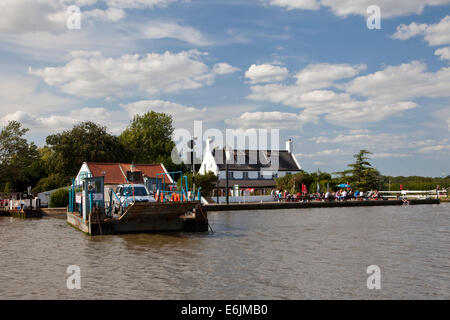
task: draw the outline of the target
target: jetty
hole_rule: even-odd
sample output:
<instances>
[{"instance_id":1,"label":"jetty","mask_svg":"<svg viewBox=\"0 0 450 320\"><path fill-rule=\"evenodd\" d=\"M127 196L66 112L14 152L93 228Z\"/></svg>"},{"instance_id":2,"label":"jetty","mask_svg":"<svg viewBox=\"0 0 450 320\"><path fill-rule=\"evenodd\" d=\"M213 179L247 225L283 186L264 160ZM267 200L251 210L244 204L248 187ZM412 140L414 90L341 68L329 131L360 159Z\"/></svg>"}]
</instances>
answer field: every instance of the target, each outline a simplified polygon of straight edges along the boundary
<instances>
[{"instance_id":1,"label":"jetty","mask_svg":"<svg viewBox=\"0 0 450 320\"><path fill-rule=\"evenodd\" d=\"M20 218L41 218L44 214L41 209L40 200L38 199L27 199L23 200L3 200L3 204L0 208L0 216L8 216Z\"/></svg>"},{"instance_id":2,"label":"jetty","mask_svg":"<svg viewBox=\"0 0 450 320\"><path fill-rule=\"evenodd\" d=\"M209 204L206 206L209 211L225 211L248 210L264 210L287 209L296 209L319 208L328 208L351 207L385 206L421 205L426 205L439 204L441 199L412 199L408 200L371 200L361 201L357 200L339 201L320 201L298 202L274 202L252 203L241 203L219 204Z\"/></svg>"}]
</instances>

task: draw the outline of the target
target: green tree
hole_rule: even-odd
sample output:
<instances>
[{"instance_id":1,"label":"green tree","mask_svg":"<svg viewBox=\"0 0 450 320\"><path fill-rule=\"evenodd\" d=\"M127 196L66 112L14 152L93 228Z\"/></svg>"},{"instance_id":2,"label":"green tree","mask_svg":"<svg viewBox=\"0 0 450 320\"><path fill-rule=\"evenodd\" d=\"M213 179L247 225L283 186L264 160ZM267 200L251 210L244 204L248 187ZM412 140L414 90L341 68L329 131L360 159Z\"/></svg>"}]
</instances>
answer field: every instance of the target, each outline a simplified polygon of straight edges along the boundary
<instances>
[{"instance_id":1,"label":"green tree","mask_svg":"<svg viewBox=\"0 0 450 320\"><path fill-rule=\"evenodd\" d=\"M52 173L47 177L43 177L45 178L40 179L33 189L33 192L41 192L53 190L61 187L70 185L70 180L65 177L64 177L59 174Z\"/></svg>"},{"instance_id":2,"label":"green tree","mask_svg":"<svg viewBox=\"0 0 450 320\"><path fill-rule=\"evenodd\" d=\"M4 193L7 194L11 193L12 189L11 191L11 187L9 182L6 182L5 184Z\"/></svg>"},{"instance_id":3,"label":"green tree","mask_svg":"<svg viewBox=\"0 0 450 320\"><path fill-rule=\"evenodd\" d=\"M369 161L371 152L366 150L361 150L356 154L354 156L355 162L347 166L351 169L342 172L343 176L340 178L346 180L355 188L363 190L375 189L379 189L380 185L381 177L380 173L373 167Z\"/></svg>"},{"instance_id":4,"label":"green tree","mask_svg":"<svg viewBox=\"0 0 450 320\"><path fill-rule=\"evenodd\" d=\"M159 113L152 111L141 115L135 115L130 124L119 137L122 144L128 147L132 154L132 160L136 163L163 163L169 171L185 171L185 165L177 165L173 163L171 156L176 144L172 141L172 137L174 130L172 123L172 117L164 113Z\"/></svg>"},{"instance_id":5,"label":"green tree","mask_svg":"<svg viewBox=\"0 0 450 320\"><path fill-rule=\"evenodd\" d=\"M211 195L211 193L218 181L218 177L213 173L209 172L204 175L198 174L196 174L195 181L197 191L200 187L201 189L201 194L205 196L206 195ZM189 190L192 190L193 186L193 174L191 173L187 173L186 175L188 179L188 184ZM181 179L179 180L178 181L178 187L179 187L181 183ZM185 187L184 184L183 187Z\"/></svg>"},{"instance_id":6,"label":"green tree","mask_svg":"<svg viewBox=\"0 0 450 320\"><path fill-rule=\"evenodd\" d=\"M8 182L12 192L13 191L24 191L28 185L33 184L33 173L34 175L33 165L39 158L37 147L32 143L28 143L27 139L23 136L30 130L26 128L23 128L20 122L16 121L11 121L0 131L0 184L4 187Z\"/></svg>"},{"instance_id":7,"label":"green tree","mask_svg":"<svg viewBox=\"0 0 450 320\"><path fill-rule=\"evenodd\" d=\"M50 197L49 204L50 208L58 208L67 207L69 203L69 192L67 189L61 188L56 191L50 195Z\"/></svg>"},{"instance_id":8,"label":"green tree","mask_svg":"<svg viewBox=\"0 0 450 320\"><path fill-rule=\"evenodd\" d=\"M92 122L83 122L64 132L48 136L46 140L48 148L42 151L41 155L46 167L51 168L50 172L56 174L64 180L76 175L83 162L129 162L131 157L127 149L122 145L117 137L108 133L106 128L98 125Z\"/></svg>"}]
</instances>

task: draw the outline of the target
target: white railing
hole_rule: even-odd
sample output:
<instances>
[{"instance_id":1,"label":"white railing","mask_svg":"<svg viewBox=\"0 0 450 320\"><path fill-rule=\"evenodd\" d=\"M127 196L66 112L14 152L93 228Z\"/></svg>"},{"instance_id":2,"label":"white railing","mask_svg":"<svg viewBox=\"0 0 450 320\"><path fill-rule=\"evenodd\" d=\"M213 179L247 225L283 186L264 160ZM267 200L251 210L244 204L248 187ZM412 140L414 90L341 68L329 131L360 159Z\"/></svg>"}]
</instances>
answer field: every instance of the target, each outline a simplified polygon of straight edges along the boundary
<instances>
[{"instance_id":1,"label":"white railing","mask_svg":"<svg viewBox=\"0 0 450 320\"><path fill-rule=\"evenodd\" d=\"M384 197L391 198L395 198L399 197L412 198L420 199L435 198L443 198L448 196L448 195L446 190L430 190L426 191L420 190L403 190L401 191L379 191L380 194L386 195L388 195Z\"/></svg>"},{"instance_id":2,"label":"white railing","mask_svg":"<svg viewBox=\"0 0 450 320\"><path fill-rule=\"evenodd\" d=\"M254 203L269 202L276 201L274 197L270 195L265 195L267 196L240 196L234 197L236 196L230 196L229 198L229 202L232 203ZM219 203L226 203L226 197L219 197ZM211 197L215 202L217 201L217 197Z\"/></svg>"}]
</instances>

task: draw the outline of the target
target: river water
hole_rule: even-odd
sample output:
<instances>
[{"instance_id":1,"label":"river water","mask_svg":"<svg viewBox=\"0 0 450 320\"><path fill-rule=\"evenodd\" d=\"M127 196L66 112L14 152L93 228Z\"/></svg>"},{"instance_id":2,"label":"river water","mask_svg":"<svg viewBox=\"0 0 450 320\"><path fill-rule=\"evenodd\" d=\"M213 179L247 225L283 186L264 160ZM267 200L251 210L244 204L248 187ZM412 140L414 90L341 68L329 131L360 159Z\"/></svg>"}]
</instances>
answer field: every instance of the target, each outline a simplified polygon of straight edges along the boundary
<instances>
[{"instance_id":1,"label":"river water","mask_svg":"<svg viewBox=\"0 0 450 320\"><path fill-rule=\"evenodd\" d=\"M7 299L393 299L450 299L450 203L438 205L423 206L303 209L260 211L213 212L208 215L215 234L143 234L90 237L68 226L63 218L47 218L32 220L24 220L5 217L0 218L0 299ZM81 290L68 290L66 282L69 276L66 272L69 265L78 265L81 271ZM381 271L381 290L367 289L367 268L371 265L378 265Z\"/></svg>"}]
</instances>

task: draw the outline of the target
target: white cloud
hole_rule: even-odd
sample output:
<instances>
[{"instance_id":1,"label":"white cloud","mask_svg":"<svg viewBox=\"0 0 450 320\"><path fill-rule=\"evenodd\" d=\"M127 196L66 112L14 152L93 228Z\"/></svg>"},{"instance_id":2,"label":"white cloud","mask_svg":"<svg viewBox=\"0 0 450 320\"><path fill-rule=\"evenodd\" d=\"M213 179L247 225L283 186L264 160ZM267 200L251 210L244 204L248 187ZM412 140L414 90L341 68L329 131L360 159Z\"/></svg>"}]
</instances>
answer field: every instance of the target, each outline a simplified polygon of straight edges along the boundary
<instances>
[{"instance_id":1,"label":"white cloud","mask_svg":"<svg viewBox=\"0 0 450 320\"><path fill-rule=\"evenodd\" d=\"M116 22L123 19L125 17L125 13L122 9L114 8L109 8L105 10L98 9L94 9L89 11L85 11L81 14L83 14L83 18L88 17L109 21Z\"/></svg>"},{"instance_id":2,"label":"white cloud","mask_svg":"<svg viewBox=\"0 0 450 320\"><path fill-rule=\"evenodd\" d=\"M313 0L269 0L269 4L273 6L276 6L283 7L289 10L298 9L312 10L316 10L320 9L320 5L319 1Z\"/></svg>"},{"instance_id":3,"label":"white cloud","mask_svg":"<svg viewBox=\"0 0 450 320\"><path fill-rule=\"evenodd\" d=\"M180 0L105 0L105 1L110 7L123 8L152 8L158 6L166 6L171 3L179 1Z\"/></svg>"},{"instance_id":4,"label":"white cloud","mask_svg":"<svg viewBox=\"0 0 450 320\"><path fill-rule=\"evenodd\" d=\"M296 74L297 81L295 85L274 84L262 85L255 85L251 87L251 93L248 98L257 101L268 101L302 109L301 113L296 116L301 123L312 122L317 123L322 115L328 122L345 126L380 121L389 117L417 107L416 103L402 99L394 94L386 97L382 95L381 90L376 91L377 87L375 83L367 84L365 79L370 76L360 77L343 84L341 80L353 78L367 67L365 65L327 64L314 64L306 67ZM399 79L394 79L387 81L386 88L394 81ZM440 90L434 86L436 93ZM345 91L343 92L335 91L336 89ZM325 89L334 87L335 90ZM399 72L399 76L405 74ZM395 91L400 89L394 87Z\"/></svg>"},{"instance_id":5,"label":"white cloud","mask_svg":"<svg viewBox=\"0 0 450 320\"><path fill-rule=\"evenodd\" d=\"M240 70L239 68L234 67L227 63L218 63L214 65L213 70L214 73L219 75L228 74L236 72Z\"/></svg>"},{"instance_id":6,"label":"white cloud","mask_svg":"<svg viewBox=\"0 0 450 320\"><path fill-rule=\"evenodd\" d=\"M137 114L142 114L151 111L159 112L163 112L173 116L173 120L178 123L183 122L191 122L195 120L200 120L206 118L206 108L200 109L194 107L190 107L175 103L167 101L157 100L145 100L121 105L129 114L131 118Z\"/></svg>"},{"instance_id":7,"label":"white cloud","mask_svg":"<svg viewBox=\"0 0 450 320\"><path fill-rule=\"evenodd\" d=\"M337 144L341 149L344 145L344 150L350 147L353 150L358 150L362 148L370 150L374 153L370 158L400 158L409 157L417 153L422 154L445 153L450 150L449 138L439 139L420 139L421 133L413 134L372 133L368 131L361 132L353 131L346 133L340 133L333 136L317 136L309 139L317 144L328 145Z\"/></svg>"},{"instance_id":8,"label":"white cloud","mask_svg":"<svg viewBox=\"0 0 450 320\"><path fill-rule=\"evenodd\" d=\"M71 107L75 104L75 100L53 94L48 91L40 89L39 82L37 79L18 75L8 74L0 74L0 116L20 110L29 113L50 112L58 110L62 107L66 108Z\"/></svg>"},{"instance_id":9,"label":"white cloud","mask_svg":"<svg viewBox=\"0 0 450 320\"><path fill-rule=\"evenodd\" d=\"M435 51L435 55L440 56L440 59L443 60L449 60L450 62L450 47L443 47L445 48L438 49Z\"/></svg>"},{"instance_id":10,"label":"white cloud","mask_svg":"<svg viewBox=\"0 0 450 320\"><path fill-rule=\"evenodd\" d=\"M74 110L64 115L51 115L43 116L25 112L19 110L13 113L8 114L0 118L0 123L4 125L9 121L15 120L21 122L24 127L39 131L56 131L68 129L81 122L86 121L93 121L97 123L104 124L108 123L110 115L106 109L102 108L83 108Z\"/></svg>"},{"instance_id":11,"label":"white cloud","mask_svg":"<svg viewBox=\"0 0 450 320\"><path fill-rule=\"evenodd\" d=\"M189 89L194 89L209 85L214 82L215 75L206 64L200 61L200 57L204 54L196 50L173 53L167 51L163 54L151 53L144 56L137 55L124 55L118 58L107 58L97 52L76 52L74 58L64 66L50 67L38 70L29 70L33 74L42 77L48 85L59 88L63 92L74 95L92 98L119 96L128 96L137 91L145 93L149 96L163 92L174 92Z\"/></svg>"},{"instance_id":12,"label":"white cloud","mask_svg":"<svg viewBox=\"0 0 450 320\"><path fill-rule=\"evenodd\" d=\"M450 68L442 68L435 72L426 72L427 67L424 63L416 61L395 66L388 66L382 70L365 76L361 76L355 79L346 85L346 90L348 93L371 97L380 100L397 102L406 99L410 99L420 97L450 97L450 92L448 89L450 86Z\"/></svg>"},{"instance_id":13,"label":"white cloud","mask_svg":"<svg viewBox=\"0 0 450 320\"><path fill-rule=\"evenodd\" d=\"M392 38L402 40L406 40L418 35L423 35L425 40L427 41L430 46L436 46L450 44L450 16L445 16L439 23L433 24L418 24L414 22L408 25L403 24L397 27L397 31L392 36Z\"/></svg>"},{"instance_id":14,"label":"white cloud","mask_svg":"<svg viewBox=\"0 0 450 320\"><path fill-rule=\"evenodd\" d=\"M418 24L414 22L408 25L403 24L398 26L397 29L396 33L392 34L392 38L400 40L406 40L411 38L417 35L422 34L424 33L428 26L427 24Z\"/></svg>"},{"instance_id":15,"label":"white cloud","mask_svg":"<svg viewBox=\"0 0 450 320\"><path fill-rule=\"evenodd\" d=\"M375 101L369 100L363 102L357 101L353 101L350 103L344 104L327 113L325 117L329 122L345 126L357 123L372 122L377 122L385 119L391 116L394 116L408 110L416 108L417 104L410 102L400 102L392 104L386 104Z\"/></svg>"},{"instance_id":16,"label":"white cloud","mask_svg":"<svg viewBox=\"0 0 450 320\"><path fill-rule=\"evenodd\" d=\"M304 90L326 88L334 85L335 81L354 77L362 71L366 69L366 65L331 64L324 63L320 64L313 64L308 66L298 73L296 75L297 80L297 84Z\"/></svg>"},{"instance_id":17,"label":"white cloud","mask_svg":"<svg viewBox=\"0 0 450 320\"><path fill-rule=\"evenodd\" d=\"M328 8L337 16L342 16L357 15L364 16L367 14L366 10L371 5L378 5L381 9L382 18L389 18L414 14L421 14L426 6L433 6L449 4L450 0L398 0L394 1L390 0L378 0L375 4L373 0L360 0L356 1L352 0L270 0L266 3L273 6L277 6L285 8L289 10L295 9L312 10L318 10L320 6Z\"/></svg>"},{"instance_id":18,"label":"white cloud","mask_svg":"<svg viewBox=\"0 0 450 320\"><path fill-rule=\"evenodd\" d=\"M180 25L174 22L154 22L149 25L144 27L143 26L142 35L143 37L149 39L158 39L171 38L180 40L198 46L203 46L210 45L213 43L205 37L201 32L191 27L187 26Z\"/></svg>"},{"instance_id":19,"label":"white cloud","mask_svg":"<svg viewBox=\"0 0 450 320\"><path fill-rule=\"evenodd\" d=\"M424 146L418 149L418 152L423 154L446 153L450 153L450 145L448 142L448 140L447 140L443 143L436 143L438 144Z\"/></svg>"},{"instance_id":20,"label":"white cloud","mask_svg":"<svg viewBox=\"0 0 450 320\"><path fill-rule=\"evenodd\" d=\"M301 153L295 154L296 157L301 158L311 158L324 157L331 156L344 155L348 155L353 154L349 151L346 151L340 148L335 148L337 149L330 149L322 150L317 152L305 153Z\"/></svg>"},{"instance_id":21,"label":"white cloud","mask_svg":"<svg viewBox=\"0 0 450 320\"><path fill-rule=\"evenodd\" d=\"M71 5L78 5L81 9L81 15L82 29L85 26L87 21L98 20L116 22L123 19L126 14L124 9L128 9L162 7L174 2L180 2L180 0L38 0L2 0L0 3L0 12L2 12L2 18L0 21L0 33L11 34L17 34L43 32L58 33L68 32L66 22L69 15L67 8ZM198 31L195 35L195 30L187 28L185 32L192 32L191 38L198 37ZM93 5L99 5L96 8L89 7Z\"/></svg>"},{"instance_id":22,"label":"white cloud","mask_svg":"<svg viewBox=\"0 0 450 320\"><path fill-rule=\"evenodd\" d=\"M284 129L295 129L301 125L301 119L298 114L292 113L286 113L275 111L271 112L246 112L242 114L238 117L233 119L229 119L225 120L225 124L238 128L261 128Z\"/></svg>"},{"instance_id":23,"label":"white cloud","mask_svg":"<svg viewBox=\"0 0 450 320\"><path fill-rule=\"evenodd\" d=\"M284 80L287 76L289 72L287 68L283 67L275 66L270 64L266 64L256 65L254 64L249 67L244 76L249 79L251 83L257 83L276 82Z\"/></svg>"},{"instance_id":24,"label":"white cloud","mask_svg":"<svg viewBox=\"0 0 450 320\"><path fill-rule=\"evenodd\" d=\"M123 6L119 8L116 6L111 6L105 9L84 9L84 7L93 5L99 2L103 2L103 0L49 0L41 1L19 0L2 0L0 3L0 10L2 13L2 18L0 21L0 33L18 34L30 32L37 32L42 31L56 33L67 32L66 22L69 15L66 10L69 5L76 5L82 7L81 14L82 24L87 18L88 20L97 19L111 21L115 22L124 18L126 13L122 9L128 6ZM131 3L139 1L123 1ZM167 1L156 1L155 2L169 2Z\"/></svg>"},{"instance_id":25,"label":"white cloud","mask_svg":"<svg viewBox=\"0 0 450 320\"><path fill-rule=\"evenodd\" d=\"M407 153L384 153L380 152L382 153L375 153L370 157L376 159L393 158L403 158L412 156L411 154Z\"/></svg>"}]
</instances>

